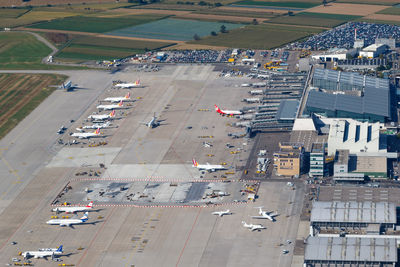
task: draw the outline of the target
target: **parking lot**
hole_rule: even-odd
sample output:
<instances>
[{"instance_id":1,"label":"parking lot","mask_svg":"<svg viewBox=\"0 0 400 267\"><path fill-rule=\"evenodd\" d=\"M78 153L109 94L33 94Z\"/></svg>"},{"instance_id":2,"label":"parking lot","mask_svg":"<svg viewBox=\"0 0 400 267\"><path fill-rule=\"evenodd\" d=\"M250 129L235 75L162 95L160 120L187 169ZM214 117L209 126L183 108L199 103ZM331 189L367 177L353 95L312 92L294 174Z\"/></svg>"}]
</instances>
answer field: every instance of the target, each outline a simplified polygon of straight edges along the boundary
<instances>
[{"instance_id":1,"label":"parking lot","mask_svg":"<svg viewBox=\"0 0 400 267\"><path fill-rule=\"evenodd\" d=\"M355 36L355 29L357 29L357 39L364 39L364 47L374 43L376 38L389 38L398 39L400 36L400 27L395 25L383 24L377 24L362 22L349 22L347 23L332 29L310 37L305 42L296 42L286 46L287 49L299 49L322 50L327 50L331 48L344 48L348 49L353 48Z\"/></svg>"}]
</instances>

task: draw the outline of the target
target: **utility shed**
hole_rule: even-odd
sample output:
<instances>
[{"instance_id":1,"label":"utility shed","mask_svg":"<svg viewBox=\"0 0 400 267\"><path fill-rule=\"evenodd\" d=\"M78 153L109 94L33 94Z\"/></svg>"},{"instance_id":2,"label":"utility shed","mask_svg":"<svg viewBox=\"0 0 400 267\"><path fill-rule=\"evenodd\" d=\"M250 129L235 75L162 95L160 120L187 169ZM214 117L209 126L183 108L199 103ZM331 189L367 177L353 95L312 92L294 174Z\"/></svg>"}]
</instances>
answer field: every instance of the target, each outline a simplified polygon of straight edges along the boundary
<instances>
[{"instance_id":1,"label":"utility shed","mask_svg":"<svg viewBox=\"0 0 400 267\"><path fill-rule=\"evenodd\" d=\"M365 228L372 224L377 224L382 228L393 228L396 223L396 207L394 203L384 202L372 202L368 201L362 202L357 202L353 201L349 202L343 202L335 201L331 202L315 201L313 205L311 213L311 226L316 227L324 227L328 228L343 227L356 227Z\"/></svg>"},{"instance_id":2,"label":"utility shed","mask_svg":"<svg viewBox=\"0 0 400 267\"><path fill-rule=\"evenodd\" d=\"M309 237L307 240L305 250L304 264L308 267L333 266L337 267L342 266L363 266L376 267L374 266L384 267L395 266L397 259L396 239L374 238L338 237Z\"/></svg>"}]
</instances>

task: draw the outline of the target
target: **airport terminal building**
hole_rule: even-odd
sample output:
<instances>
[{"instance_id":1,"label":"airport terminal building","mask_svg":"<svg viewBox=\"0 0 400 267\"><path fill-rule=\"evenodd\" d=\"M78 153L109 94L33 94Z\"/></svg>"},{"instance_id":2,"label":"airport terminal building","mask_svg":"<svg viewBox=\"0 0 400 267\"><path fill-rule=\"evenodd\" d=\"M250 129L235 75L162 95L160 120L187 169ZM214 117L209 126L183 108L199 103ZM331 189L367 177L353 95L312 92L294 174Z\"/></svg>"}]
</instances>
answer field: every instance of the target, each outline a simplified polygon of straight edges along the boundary
<instances>
[{"instance_id":1,"label":"airport terminal building","mask_svg":"<svg viewBox=\"0 0 400 267\"><path fill-rule=\"evenodd\" d=\"M350 72L343 72L324 69L315 69L312 81L313 88L309 91L306 104L305 113L308 114L315 113L332 118L354 118L352 119L374 122L378 121L383 122L390 120L390 87L388 79L375 78Z\"/></svg>"}]
</instances>

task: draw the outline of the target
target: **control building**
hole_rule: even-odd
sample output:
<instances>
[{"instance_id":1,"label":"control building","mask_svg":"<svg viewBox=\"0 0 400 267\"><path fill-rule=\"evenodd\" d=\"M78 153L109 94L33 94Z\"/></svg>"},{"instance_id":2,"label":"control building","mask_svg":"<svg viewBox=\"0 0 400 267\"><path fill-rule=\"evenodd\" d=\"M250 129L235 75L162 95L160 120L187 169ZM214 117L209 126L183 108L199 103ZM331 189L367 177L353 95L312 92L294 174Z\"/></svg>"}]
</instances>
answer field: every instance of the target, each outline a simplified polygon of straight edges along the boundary
<instances>
[{"instance_id":1,"label":"control building","mask_svg":"<svg viewBox=\"0 0 400 267\"><path fill-rule=\"evenodd\" d=\"M326 144L327 143L313 143L311 148L310 157L310 161L309 176L312 177L324 177L328 175L327 169L325 165Z\"/></svg>"}]
</instances>

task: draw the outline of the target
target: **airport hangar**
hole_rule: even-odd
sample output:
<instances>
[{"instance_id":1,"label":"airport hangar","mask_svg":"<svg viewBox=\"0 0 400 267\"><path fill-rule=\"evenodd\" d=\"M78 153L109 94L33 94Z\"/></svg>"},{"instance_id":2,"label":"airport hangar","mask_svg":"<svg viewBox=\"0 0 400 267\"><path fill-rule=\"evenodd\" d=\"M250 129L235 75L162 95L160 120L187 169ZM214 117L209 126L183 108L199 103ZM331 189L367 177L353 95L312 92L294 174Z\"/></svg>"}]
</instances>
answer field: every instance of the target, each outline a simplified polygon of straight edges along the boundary
<instances>
[{"instance_id":1,"label":"airport hangar","mask_svg":"<svg viewBox=\"0 0 400 267\"><path fill-rule=\"evenodd\" d=\"M367 120L371 122L385 122L390 120L390 87L388 79L375 78L355 73L338 71L323 69L315 69L312 80L312 87L308 94L305 110L305 114L317 113L322 114L327 117L344 118L351 118L359 120Z\"/></svg>"}]
</instances>

